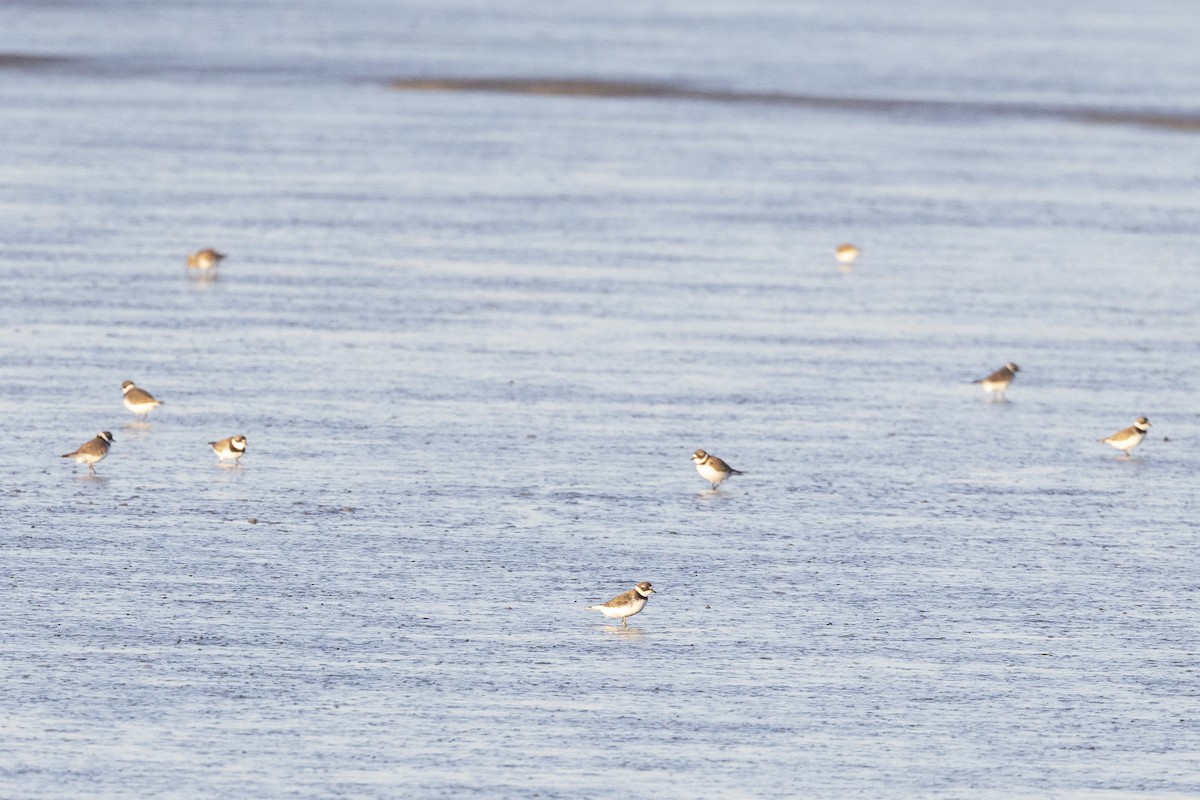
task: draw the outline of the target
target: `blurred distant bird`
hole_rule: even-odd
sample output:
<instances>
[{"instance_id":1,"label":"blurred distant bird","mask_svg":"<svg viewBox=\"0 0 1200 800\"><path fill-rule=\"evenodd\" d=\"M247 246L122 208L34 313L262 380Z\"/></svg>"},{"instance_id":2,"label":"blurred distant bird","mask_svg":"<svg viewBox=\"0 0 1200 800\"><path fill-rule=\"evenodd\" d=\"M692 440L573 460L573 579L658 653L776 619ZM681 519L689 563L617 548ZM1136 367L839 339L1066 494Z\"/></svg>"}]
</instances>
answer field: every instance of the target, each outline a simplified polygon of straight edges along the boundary
<instances>
[{"instance_id":1,"label":"blurred distant bird","mask_svg":"<svg viewBox=\"0 0 1200 800\"><path fill-rule=\"evenodd\" d=\"M639 583L632 589L617 596L603 604L588 606L587 610L599 610L606 618L621 618L623 627L627 627L627 618L637 614L642 611L646 604L649 595L656 593L649 582L644 581Z\"/></svg>"},{"instance_id":2,"label":"blurred distant bird","mask_svg":"<svg viewBox=\"0 0 1200 800\"><path fill-rule=\"evenodd\" d=\"M1109 436L1098 440L1101 443L1106 443L1117 449L1124 451L1126 456L1130 455L1132 450L1142 442L1151 424L1146 417L1142 416L1135 420L1133 425Z\"/></svg>"},{"instance_id":3,"label":"blurred distant bird","mask_svg":"<svg viewBox=\"0 0 1200 800\"><path fill-rule=\"evenodd\" d=\"M701 449L695 451L691 459L700 475L706 480L710 482L714 490L731 475L745 474L741 471L731 468L728 464L718 457L711 455Z\"/></svg>"},{"instance_id":4,"label":"blurred distant bird","mask_svg":"<svg viewBox=\"0 0 1200 800\"><path fill-rule=\"evenodd\" d=\"M246 437L243 435L238 435L218 441L208 443L221 461L228 460L233 460L236 462L246 452Z\"/></svg>"},{"instance_id":5,"label":"blurred distant bird","mask_svg":"<svg viewBox=\"0 0 1200 800\"><path fill-rule=\"evenodd\" d=\"M223 254L214 249L208 248L195 252L187 257L187 267L190 269L197 269L203 272L210 270L218 266L220 261L227 257Z\"/></svg>"},{"instance_id":6,"label":"blurred distant bird","mask_svg":"<svg viewBox=\"0 0 1200 800\"><path fill-rule=\"evenodd\" d=\"M87 463L89 474L94 474L94 465L106 457L110 448L110 444L114 441L111 432L101 431L96 437L82 445L75 451L61 456L63 458L74 458L77 463Z\"/></svg>"},{"instance_id":7,"label":"blurred distant bird","mask_svg":"<svg viewBox=\"0 0 1200 800\"><path fill-rule=\"evenodd\" d=\"M991 395L993 399L1004 399L1006 390L1013 380L1015 373L1020 371L1018 366L1014 363L1009 362L988 376L984 378L973 381L973 383L982 384L983 390Z\"/></svg>"},{"instance_id":8,"label":"blurred distant bird","mask_svg":"<svg viewBox=\"0 0 1200 800\"><path fill-rule=\"evenodd\" d=\"M149 412L162 404L146 391L136 386L133 381L127 380L122 383L123 402L126 408L135 414L135 421L139 418L145 419Z\"/></svg>"},{"instance_id":9,"label":"blurred distant bird","mask_svg":"<svg viewBox=\"0 0 1200 800\"><path fill-rule=\"evenodd\" d=\"M859 248L853 244L845 243L838 246L835 251L836 260L843 266L839 269L849 270L858 257L860 252Z\"/></svg>"}]
</instances>

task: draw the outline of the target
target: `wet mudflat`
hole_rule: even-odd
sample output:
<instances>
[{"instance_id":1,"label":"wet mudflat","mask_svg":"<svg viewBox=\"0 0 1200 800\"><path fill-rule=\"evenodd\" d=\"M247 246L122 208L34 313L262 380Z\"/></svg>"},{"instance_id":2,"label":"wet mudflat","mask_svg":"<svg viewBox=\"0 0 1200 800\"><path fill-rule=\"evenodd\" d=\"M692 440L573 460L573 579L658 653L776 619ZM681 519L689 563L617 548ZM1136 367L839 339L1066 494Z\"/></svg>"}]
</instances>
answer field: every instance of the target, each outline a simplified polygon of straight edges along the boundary
<instances>
[{"instance_id":1,"label":"wet mudflat","mask_svg":"<svg viewBox=\"0 0 1200 800\"><path fill-rule=\"evenodd\" d=\"M885 23L887 5L859 12L720 3L548 14L529 3L500 12L481 5L248 4L206 10L168 3L112 9L26 4L0 37L0 214L0 396L9 448L1 466L0 795L48 797L167 796L680 797L1186 797L1200 792L1200 716L1197 712L1197 323L1200 301L1195 205L1200 139L1177 121L1195 118L1193 22L1164 7L1102 7L1066 21L1034 5L984 19L946 11ZM691 87L674 95L475 91L458 81L537 78ZM626 631L585 610L642 580L660 591ZM117 440L95 476L59 457L102 429ZM701 446L746 472L711 492L687 459ZM1095 442L1144 413L1155 425L1131 459ZM728 101L722 93L904 100L899 106ZM1005 403L990 403L971 382L1010 360L1022 366ZM215 280L186 275L183 257L207 245L231 254ZM119 401L125 378L165 401L141 426ZM250 442L241 466L221 468L205 443L241 432ZM844 240L863 247L855 272L839 274L832 249Z\"/></svg>"}]
</instances>

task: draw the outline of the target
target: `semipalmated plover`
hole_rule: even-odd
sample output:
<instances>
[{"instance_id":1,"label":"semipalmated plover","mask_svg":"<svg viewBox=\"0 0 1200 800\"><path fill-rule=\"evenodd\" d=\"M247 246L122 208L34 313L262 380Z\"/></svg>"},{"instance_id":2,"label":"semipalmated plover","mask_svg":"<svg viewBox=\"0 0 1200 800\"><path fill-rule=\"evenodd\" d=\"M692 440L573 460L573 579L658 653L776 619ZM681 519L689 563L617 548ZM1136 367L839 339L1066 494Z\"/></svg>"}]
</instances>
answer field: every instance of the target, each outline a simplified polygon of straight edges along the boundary
<instances>
[{"instance_id":1,"label":"semipalmated plover","mask_svg":"<svg viewBox=\"0 0 1200 800\"><path fill-rule=\"evenodd\" d=\"M1124 451L1125 455L1129 456L1132 450L1142 442L1151 424L1146 417L1142 416L1135 420L1134 424L1098 441L1102 443L1106 443L1117 449Z\"/></svg>"},{"instance_id":2,"label":"semipalmated plover","mask_svg":"<svg viewBox=\"0 0 1200 800\"><path fill-rule=\"evenodd\" d=\"M1018 366L1014 363L1009 362L991 374L984 378L972 382L981 384L984 390L994 399L1004 399L1006 389L1011 383L1015 374L1020 371Z\"/></svg>"},{"instance_id":3,"label":"semipalmated plover","mask_svg":"<svg viewBox=\"0 0 1200 800\"><path fill-rule=\"evenodd\" d=\"M221 461L230 460L237 461L246 452L246 437L243 435L238 435L221 440L208 443Z\"/></svg>"},{"instance_id":4,"label":"semipalmated plover","mask_svg":"<svg viewBox=\"0 0 1200 800\"><path fill-rule=\"evenodd\" d=\"M717 489L718 485L732 475L745 474L741 471L731 468L728 464L718 457L709 454L701 449L694 452L691 459L700 475L712 484L712 489Z\"/></svg>"},{"instance_id":5,"label":"semipalmated plover","mask_svg":"<svg viewBox=\"0 0 1200 800\"><path fill-rule=\"evenodd\" d=\"M607 618L621 618L623 627L627 627L627 618L641 612L645 606L649 595L656 593L649 582L639 582L634 588L615 597L603 604L588 606L587 610L598 610Z\"/></svg>"},{"instance_id":6,"label":"semipalmated plover","mask_svg":"<svg viewBox=\"0 0 1200 800\"><path fill-rule=\"evenodd\" d=\"M210 248L206 248L189 255L187 258L187 267L190 269L197 269L202 271L208 271L218 266L219 262L225 258L226 254L221 253L214 249Z\"/></svg>"},{"instance_id":7,"label":"semipalmated plover","mask_svg":"<svg viewBox=\"0 0 1200 800\"><path fill-rule=\"evenodd\" d=\"M114 441L111 432L103 431L98 433L96 437L83 444L76 451L60 456L64 458L74 458L77 463L87 463L89 474L94 474L94 465L106 457L110 448L110 444Z\"/></svg>"},{"instance_id":8,"label":"semipalmated plover","mask_svg":"<svg viewBox=\"0 0 1200 800\"><path fill-rule=\"evenodd\" d=\"M123 400L125 407L135 414L135 420L139 418L145 419L150 411L162 404L146 391L138 387L131 380L127 380L122 383Z\"/></svg>"},{"instance_id":9,"label":"semipalmated plover","mask_svg":"<svg viewBox=\"0 0 1200 800\"><path fill-rule=\"evenodd\" d=\"M860 252L859 248L853 244L845 243L838 246L835 251L835 257L841 266L839 269L846 271L851 269Z\"/></svg>"}]
</instances>

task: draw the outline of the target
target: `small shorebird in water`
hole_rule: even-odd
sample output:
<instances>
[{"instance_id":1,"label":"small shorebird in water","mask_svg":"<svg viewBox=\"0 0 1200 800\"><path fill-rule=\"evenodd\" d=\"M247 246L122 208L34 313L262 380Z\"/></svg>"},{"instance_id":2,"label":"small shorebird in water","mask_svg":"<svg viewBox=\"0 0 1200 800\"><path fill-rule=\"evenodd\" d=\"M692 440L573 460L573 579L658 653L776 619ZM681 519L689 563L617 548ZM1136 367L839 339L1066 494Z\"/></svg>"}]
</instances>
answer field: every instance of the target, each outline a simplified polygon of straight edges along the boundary
<instances>
[{"instance_id":1,"label":"small shorebird in water","mask_svg":"<svg viewBox=\"0 0 1200 800\"><path fill-rule=\"evenodd\" d=\"M83 444L76 451L60 456L64 458L73 458L78 463L86 463L88 467L88 475L94 474L94 465L104 459L108 454L113 438L110 432L102 431L94 438Z\"/></svg>"},{"instance_id":2,"label":"small shorebird in water","mask_svg":"<svg viewBox=\"0 0 1200 800\"><path fill-rule=\"evenodd\" d=\"M246 450L246 437L243 435L239 435L208 443L220 461L232 460L237 462Z\"/></svg>"},{"instance_id":3,"label":"small shorebird in water","mask_svg":"<svg viewBox=\"0 0 1200 800\"><path fill-rule=\"evenodd\" d=\"M642 581L633 588L615 597L603 604L588 606L587 610L598 610L607 618L621 618L623 627L627 627L627 619L643 610L650 594L657 593L648 582Z\"/></svg>"},{"instance_id":4,"label":"small shorebird in water","mask_svg":"<svg viewBox=\"0 0 1200 800\"><path fill-rule=\"evenodd\" d=\"M1130 456L1133 449L1143 441L1151 424L1144 415L1135 420L1134 424L1107 437L1099 439L1098 442L1108 444L1115 448L1124 451L1125 456Z\"/></svg>"},{"instance_id":5,"label":"small shorebird in water","mask_svg":"<svg viewBox=\"0 0 1200 800\"><path fill-rule=\"evenodd\" d=\"M136 386L133 381L127 380L122 383L123 402L126 408L135 414L135 421L140 418L144 420L150 411L163 404L146 391Z\"/></svg>"},{"instance_id":6,"label":"small shorebird in water","mask_svg":"<svg viewBox=\"0 0 1200 800\"><path fill-rule=\"evenodd\" d=\"M1018 366L1014 363L1009 362L988 376L972 382L982 385L983 389L995 400L1004 400L1006 390L1013 380L1015 373L1020 371Z\"/></svg>"},{"instance_id":7,"label":"small shorebird in water","mask_svg":"<svg viewBox=\"0 0 1200 800\"><path fill-rule=\"evenodd\" d=\"M226 258L226 254L221 253L214 249L210 248L206 248L189 255L187 258L187 267L190 269L195 269L199 270L203 273L218 267L220 261Z\"/></svg>"},{"instance_id":8,"label":"small shorebird in water","mask_svg":"<svg viewBox=\"0 0 1200 800\"><path fill-rule=\"evenodd\" d=\"M839 271L852 271L854 263L859 255L860 251L858 247L850 243L845 243L838 246L835 251L835 256L840 265Z\"/></svg>"},{"instance_id":9,"label":"small shorebird in water","mask_svg":"<svg viewBox=\"0 0 1200 800\"><path fill-rule=\"evenodd\" d=\"M721 459L701 449L695 451L691 459L696 466L697 471L703 478L711 483L712 489L717 489L718 485L732 475L745 474L741 471L734 469Z\"/></svg>"}]
</instances>

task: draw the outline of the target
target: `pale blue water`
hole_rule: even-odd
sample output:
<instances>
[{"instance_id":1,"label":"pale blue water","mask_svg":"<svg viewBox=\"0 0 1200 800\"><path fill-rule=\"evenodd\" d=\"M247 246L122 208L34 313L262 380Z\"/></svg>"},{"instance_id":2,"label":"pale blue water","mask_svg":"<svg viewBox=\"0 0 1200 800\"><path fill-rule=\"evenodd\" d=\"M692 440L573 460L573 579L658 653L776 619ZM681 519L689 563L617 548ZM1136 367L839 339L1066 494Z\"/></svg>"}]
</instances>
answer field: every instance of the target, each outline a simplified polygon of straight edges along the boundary
<instances>
[{"instance_id":1,"label":"pale blue water","mask_svg":"<svg viewBox=\"0 0 1200 800\"><path fill-rule=\"evenodd\" d=\"M1175 4L987 4L609 3L240 3L13 3L0 8L0 54L59 56L57 63L0 60L0 396L9 442L0 471L0 796L9 797L1189 797L1200 793L1200 714L1197 710L1197 378L1200 19ZM513 77L652 82L693 90L831 99L830 104L396 91L395 79ZM660 589L627 633L583 609L641 581ZM59 457L101 430L117 439L94 479ZM687 459L701 446L746 471L712 494ZM1023 367L1004 404L989 404L970 382L1012 359ZM1131 460L1096 442L1142 414L1155 424ZM127 377L166 401L141 428L119 402ZM217 281L189 279L184 256L209 245L230 253ZM241 468L219 468L205 443L240 432L250 440ZM849 239L864 249L855 273L838 274L832 248Z\"/></svg>"}]
</instances>

